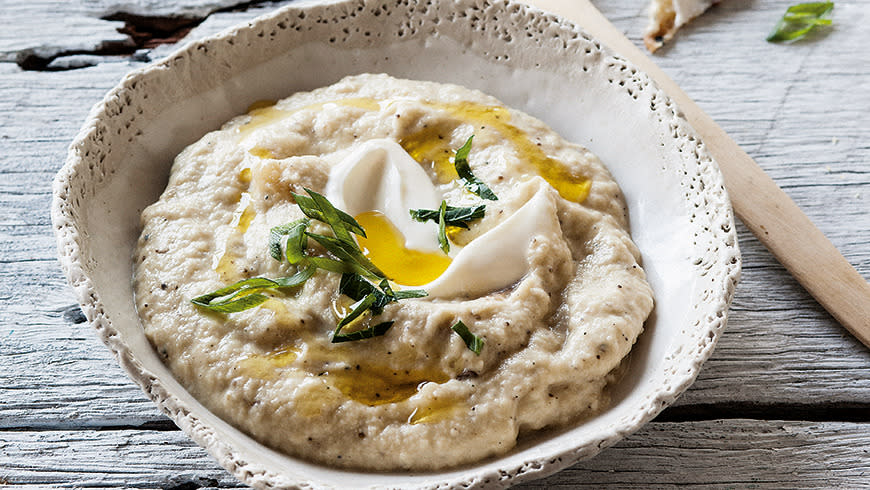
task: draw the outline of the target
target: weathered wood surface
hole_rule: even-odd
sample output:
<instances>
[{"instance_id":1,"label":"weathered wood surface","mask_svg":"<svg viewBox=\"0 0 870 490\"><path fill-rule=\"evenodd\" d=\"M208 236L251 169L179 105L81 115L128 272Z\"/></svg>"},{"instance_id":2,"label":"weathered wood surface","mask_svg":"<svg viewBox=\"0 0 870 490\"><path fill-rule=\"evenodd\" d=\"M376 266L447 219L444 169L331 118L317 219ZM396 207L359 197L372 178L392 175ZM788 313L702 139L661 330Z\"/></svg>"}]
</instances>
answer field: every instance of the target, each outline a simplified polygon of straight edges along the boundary
<instances>
[{"instance_id":1,"label":"weathered wood surface","mask_svg":"<svg viewBox=\"0 0 870 490\"><path fill-rule=\"evenodd\" d=\"M80 317L57 264L48 213L51 180L64 161L66 149L91 106L128 71L172 48L93 54L101 41L126 42L114 29L124 23L98 19L119 12L142 15L148 13L200 15L241 2L196 2L0 1L0 190L0 481L23 485L170 487L174 485L228 487L237 484L166 419L126 377ZM745 268L726 331L695 385L656 422L600 456L535 485L645 487L656 485L706 484L724 487L870 487L870 351L846 334L785 272L750 234L738 223ZM866 5L858 2L836 3L835 29L826 36L788 46L766 44L762 39L789 1L727 0L684 30L655 60L777 180L866 278L870 276L870 109L870 35ZM640 0L597 2L606 15L638 44L646 20ZM42 49L47 57L78 51L83 69L51 72L22 70L17 63L21 53ZM189 38L206 35L288 2L260 2L241 11L214 12L190 33ZM50 68L69 66L55 60Z\"/></svg>"},{"instance_id":2,"label":"weathered wood surface","mask_svg":"<svg viewBox=\"0 0 870 490\"><path fill-rule=\"evenodd\" d=\"M736 419L681 423L653 422L599 456L544 479L521 484L518 488L598 488L604 486L641 489L696 485L724 488L869 488L867 460L870 456L870 423L762 421ZM204 451L178 431L115 430L111 431L83 430L57 431L48 430L37 432L11 432L0 445L8 463L0 471L0 477L10 485L41 487L50 485L84 487L193 488L200 486L229 488L241 485L215 463L203 456ZM715 457L718 463L711 466L711 457Z\"/></svg>"},{"instance_id":3,"label":"weathered wood surface","mask_svg":"<svg viewBox=\"0 0 870 490\"><path fill-rule=\"evenodd\" d=\"M19 29L4 29L0 34L0 62L15 62L23 54L31 53L38 56L49 57L77 52L89 52L128 48L135 44L129 36L118 31L125 23L117 16L164 17L180 17L194 19L202 19L215 12L242 4L271 3L267 2L244 2L237 0L185 0L181 2L134 0L121 2L110 0L86 0L80 1L36 0L24 2L3 0L0 22L3 26L15 26Z\"/></svg>"}]
</instances>

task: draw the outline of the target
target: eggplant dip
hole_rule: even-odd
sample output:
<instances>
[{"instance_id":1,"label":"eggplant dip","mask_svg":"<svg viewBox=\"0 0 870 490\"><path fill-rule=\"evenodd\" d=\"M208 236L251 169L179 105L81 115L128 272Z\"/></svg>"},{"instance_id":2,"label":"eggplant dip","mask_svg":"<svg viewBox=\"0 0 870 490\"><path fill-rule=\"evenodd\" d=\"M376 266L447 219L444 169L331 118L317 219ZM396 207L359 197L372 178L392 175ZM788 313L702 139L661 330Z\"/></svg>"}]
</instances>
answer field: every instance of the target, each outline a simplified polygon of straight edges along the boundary
<instances>
[{"instance_id":1,"label":"eggplant dip","mask_svg":"<svg viewBox=\"0 0 870 490\"><path fill-rule=\"evenodd\" d=\"M265 444L294 456L334 466L373 470L431 470L468 463L509 451L523 433L574 423L606 407L608 381L636 341L653 306L652 291L639 264L640 253L629 237L627 208L619 188L601 162L586 149L566 141L537 119L506 107L490 96L454 85L395 79L381 74L347 77L334 85L273 102L261 102L184 150L175 160L167 187L158 201L143 211L134 277L137 307L148 339L178 380L210 410Z\"/></svg>"}]
</instances>

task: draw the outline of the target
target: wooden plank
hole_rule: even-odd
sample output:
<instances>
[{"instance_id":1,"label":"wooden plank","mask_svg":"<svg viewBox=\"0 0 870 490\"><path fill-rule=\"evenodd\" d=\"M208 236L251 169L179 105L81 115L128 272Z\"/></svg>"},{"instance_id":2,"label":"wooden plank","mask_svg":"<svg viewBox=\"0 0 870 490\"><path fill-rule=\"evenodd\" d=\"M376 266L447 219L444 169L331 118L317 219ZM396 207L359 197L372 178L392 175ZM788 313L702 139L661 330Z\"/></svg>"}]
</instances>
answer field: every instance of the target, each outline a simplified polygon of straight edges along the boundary
<instances>
[{"instance_id":1,"label":"wooden plank","mask_svg":"<svg viewBox=\"0 0 870 490\"><path fill-rule=\"evenodd\" d=\"M0 234L0 382L0 427L89 427L163 423L164 419L120 370L86 325L67 322L63 314L74 302L57 265L48 214L51 179L64 160L67 147L90 108L128 71L143 64L112 59L93 68L53 73L23 72L8 63L0 63ZM867 57L838 39L823 41L845 55L839 57L810 46L771 47L750 36L733 34L764 28L767 21L739 2L716 8L656 59L774 175L865 276L870 275L870 217L866 204L870 194L870 176L865 162L870 160L865 128L870 127L869 93L855 93L855 104L838 103L836 94L855 92L849 88L868 77L869 63L854 65L848 56ZM745 267L726 333L698 380L676 405L779 404L812 404L821 410L835 403L863 403L870 398L870 353L851 338L796 284L742 226L738 225ZM624 0L599 6L625 31L640 33L644 21L639 8ZM204 35L261 12L216 13L196 30L194 36ZM745 53L761 50L771 57L765 68L742 60ZM780 1L756 8L773 15L786 5ZM788 85L783 76L796 86L784 97ZM805 57L803 72L794 65Z\"/></svg>"},{"instance_id":2,"label":"wooden plank","mask_svg":"<svg viewBox=\"0 0 870 490\"><path fill-rule=\"evenodd\" d=\"M117 28L122 27L124 23L101 20L98 15L88 15L81 7L82 2L65 2L46 0L38 0L23 2L4 0L0 9L4 28L0 34L0 61L15 62L21 57L29 53L43 57L49 57L60 52L94 50L107 44L131 44L128 36L118 32ZM22 27L33 28L30 32L25 33Z\"/></svg>"},{"instance_id":3,"label":"wooden plank","mask_svg":"<svg viewBox=\"0 0 870 490\"><path fill-rule=\"evenodd\" d=\"M792 275L832 316L860 341L870 349L870 283L861 276L840 253L829 239L812 222L777 184L739 145L639 48L624 36L587 0L568 2L561 0L525 0L534 5L563 16L580 25L649 75L678 106L705 144L710 154L719 164L736 215L771 252ZM798 84L794 83L786 91L786 95ZM796 235L801 236L801 240L793 240Z\"/></svg>"},{"instance_id":4,"label":"wooden plank","mask_svg":"<svg viewBox=\"0 0 870 490\"><path fill-rule=\"evenodd\" d=\"M36 0L25 2L2 0L0 7L2 23L6 28L0 31L0 62L19 62L24 56L33 55L42 58L50 58L59 54L102 51L110 52L136 49L133 40L126 34L118 30L124 27L124 22L104 20L109 17L123 15L157 18L164 17L180 17L194 19L203 19L213 12L251 3L244 0L185 0L170 2L157 2L146 0L128 0L124 2L109 0L90 0L86 2L71 2L64 0Z\"/></svg>"},{"instance_id":5,"label":"wooden plank","mask_svg":"<svg viewBox=\"0 0 870 490\"><path fill-rule=\"evenodd\" d=\"M868 33L861 27L868 16L858 5L838 3L837 30L814 42L775 46L762 39L790 2L752 2L745 0L722 2L680 32L675 42L655 56L655 61L772 175L865 278L870 278L870 239L864 230L870 229L870 180L866 134L870 94L856 89L870 78L870 56L865 49ZM676 404L745 402L772 403L814 403L822 399L840 402L859 400L870 376L868 350L843 333L821 308L788 276L761 245L738 224L744 269L726 332L695 384ZM639 21L626 21L622 31L638 33ZM596 2L609 19L608 2Z\"/></svg>"},{"instance_id":6,"label":"wooden plank","mask_svg":"<svg viewBox=\"0 0 870 490\"><path fill-rule=\"evenodd\" d=\"M652 423L598 456L544 479L523 484L518 487L531 489L588 487L653 488L693 485L720 488L870 488L870 423L819 423L743 420L715 420L682 423ZM0 432L0 476L7 484L25 488L38 488L47 486L167 488L180 485L228 488L239 485L204 452L178 431L108 431L74 430L70 431L30 431Z\"/></svg>"},{"instance_id":7,"label":"wooden plank","mask_svg":"<svg viewBox=\"0 0 870 490\"><path fill-rule=\"evenodd\" d=\"M656 488L692 485L719 488L867 488L870 484L870 454L864 441L870 434L868 424L784 422L745 420L716 420L690 423L651 423L639 432L593 459L579 464L546 480L529 485L533 488L572 488L611 485L617 488Z\"/></svg>"},{"instance_id":8,"label":"wooden plank","mask_svg":"<svg viewBox=\"0 0 870 490\"><path fill-rule=\"evenodd\" d=\"M16 295L0 298L0 410L0 427L56 427L137 425L165 420L133 383L129 381L86 324L72 322L76 317L66 312L74 301L53 258L53 242L48 239L49 226L43 225L14 238L0 225L0 250L14 250L19 242L32 250L26 253L8 252L15 259L0 269L0 283L15 284ZM820 411L833 404L866 402L870 397L870 353L842 331L776 264L769 263L759 268L747 269L731 314L730 324L711 360L707 363L695 385L676 402L679 406L697 404L815 404ZM765 284L784 283L781 289L771 292Z\"/></svg>"},{"instance_id":9,"label":"wooden plank","mask_svg":"<svg viewBox=\"0 0 870 490\"><path fill-rule=\"evenodd\" d=\"M145 431L131 430L109 431L79 430L75 431L15 432L0 432L0 484L28 488L42 488L49 486L139 488L190 488L209 487L232 488L243 486L180 431Z\"/></svg>"},{"instance_id":10,"label":"wooden plank","mask_svg":"<svg viewBox=\"0 0 870 490\"><path fill-rule=\"evenodd\" d=\"M22 72L14 62L19 52L34 49L90 51L105 41L123 43L127 38L114 30L122 24L98 19L122 5L129 14L173 15L198 5L236 4L234 0L128 1L0 0L0 170L0 482L27 488L99 486L157 488L238 487L238 483L172 425L126 376L76 313L73 297L57 265L48 214L51 179L64 160L67 147L91 106L128 71L144 65L128 57L84 55L93 67L56 73ZM737 225L745 266L726 332L694 385L662 418L595 458L524 488L658 488L691 485L719 488L870 488L868 405L870 398L870 352L850 337L808 296L743 226ZM728 0L691 24L655 60L775 178L867 279L870 275L870 148L866 141L870 118L870 93L862 89L870 79L868 16L862 4L837 2L834 31L826 37L789 46L768 45L762 38L791 0ZM600 10L638 45L645 23L645 0L596 1ZM189 35L193 39L246 20L285 2L267 2L245 12L214 12ZM156 59L173 49L163 45L147 54ZM748 416L789 421L740 419Z\"/></svg>"},{"instance_id":11,"label":"wooden plank","mask_svg":"<svg viewBox=\"0 0 870 490\"><path fill-rule=\"evenodd\" d=\"M86 323L75 323L76 315L68 313L76 301L60 270L48 212L51 198L51 180L65 159L67 147L90 109L132 66L117 62L77 71L48 73L2 70L0 76L0 220L0 338L0 427L80 427L114 425L138 425L167 420L126 376Z\"/></svg>"}]
</instances>

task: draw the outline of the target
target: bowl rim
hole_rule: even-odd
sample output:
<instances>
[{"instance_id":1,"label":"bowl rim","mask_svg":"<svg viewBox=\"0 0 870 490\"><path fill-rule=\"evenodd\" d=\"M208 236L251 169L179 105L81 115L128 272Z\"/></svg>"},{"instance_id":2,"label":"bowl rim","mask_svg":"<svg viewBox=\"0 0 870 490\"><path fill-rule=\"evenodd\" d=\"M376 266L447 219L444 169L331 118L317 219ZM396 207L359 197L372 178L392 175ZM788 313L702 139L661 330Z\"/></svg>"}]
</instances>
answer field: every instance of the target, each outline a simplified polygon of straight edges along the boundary
<instances>
[{"instance_id":1,"label":"bowl rim","mask_svg":"<svg viewBox=\"0 0 870 490\"><path fill-rule=\"evenodd\" d=\"M290 4L247 23L226 29L217 34L188 43L161 60L131 71L91 109L80 131L69 147L67 159L54 180L51 216L62 268L80 303L88 321L130 378L138 384L153 402L186 433L238 479L255 487L266 488L280 487L317 488L321 483L299 480L273 471L259 461L249 461L233 447L218 438L211 427L186 408L184 403L165 387L158 378L141 364L110 321L97 289L82 264L81 236L76 221L77 200L71 198L70 182L74 174L89 162L84 149L98 130L98 122L109 114L111 103L140 78L151 71L170 68L175 60L195 55L210 43L232 37L290 13L355 5L380 5L387 0L313 0ZM436 488L443 485L498 486L547 476L581 460L592 456L640 428L676 399L696 378L704 361L709 358L727 321L728 311L740 274L740 258L731 208L724 185L720 186L728 208L722 211L731 229L721 230L729 245L731 263L722 268L715 280L721 287L722 294L707 311L716 312L695 328L704 342L695 354L689 370L671 379L671 383L645 404L644 409L627 427L601 434L596 443L582 451L572 447L503 471L474 474L471 480L452 480L429 485ZM690 141L695 153L711 161L714 182L722 184L721 174L703 144L675 105L648 76L595 40L573 23L533 7L507 0L453 0L453 4L485 4L489 7L519 9L528 15L538 16L590 41L600 50L631 69L634 75L653 88L669 108L678 131ZM405 2L408 6L417 0Z\"/></svg>"}]
</instances>

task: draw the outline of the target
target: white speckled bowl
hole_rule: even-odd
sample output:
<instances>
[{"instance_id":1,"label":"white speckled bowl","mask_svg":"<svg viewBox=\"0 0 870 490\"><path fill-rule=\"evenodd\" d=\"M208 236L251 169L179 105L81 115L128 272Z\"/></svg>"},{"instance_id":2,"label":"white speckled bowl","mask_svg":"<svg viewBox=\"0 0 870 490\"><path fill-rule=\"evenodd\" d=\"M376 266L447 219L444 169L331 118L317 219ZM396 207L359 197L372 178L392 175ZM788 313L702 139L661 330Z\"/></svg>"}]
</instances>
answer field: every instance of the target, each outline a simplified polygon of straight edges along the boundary
<instances>
[{"instance_id":1,"label":"white speckled bowl","mask_svg":"<svg viewBox=\"0 0 870 490\"><path fill-rule=\"evenodd\" d=\"M566 21L523 6L495 0L356 0L321 4L298 4L184 48L169 58L130 74L92 110L55 182L52 212L62 264L90 322L127 372L177 424L239 479L255 487L386 487L501 486L545 476L599 451L642 426L688 387L711 352L724 325L739 273L740 260L729 201L717 166L668 98L644 75ZM165 185L173 157L183 148L259 99L275 99L335 82L344 75L362 72L385 72L398 77L450 82L480 89L547 122L568 139L587 146L602 158L624 190L630 209L632 229L657 299L657 307L633 353L627 376L614 388L612 406L600 415L579 425L522 440L516 449L501 457L436 473L371 474L336 470L291 458L264 447L209 412L176 382L145 339L133 304L130 278L141 209L155 200Z\"/></svg>"}]
</instances>

